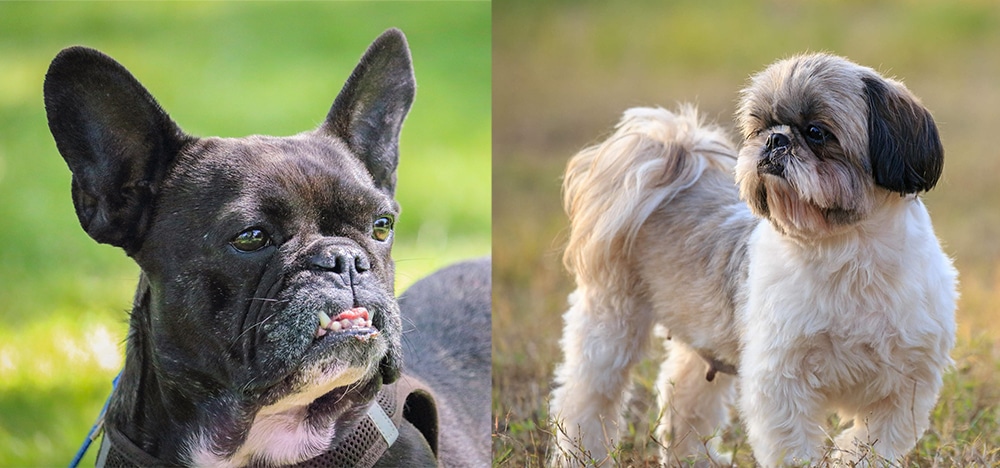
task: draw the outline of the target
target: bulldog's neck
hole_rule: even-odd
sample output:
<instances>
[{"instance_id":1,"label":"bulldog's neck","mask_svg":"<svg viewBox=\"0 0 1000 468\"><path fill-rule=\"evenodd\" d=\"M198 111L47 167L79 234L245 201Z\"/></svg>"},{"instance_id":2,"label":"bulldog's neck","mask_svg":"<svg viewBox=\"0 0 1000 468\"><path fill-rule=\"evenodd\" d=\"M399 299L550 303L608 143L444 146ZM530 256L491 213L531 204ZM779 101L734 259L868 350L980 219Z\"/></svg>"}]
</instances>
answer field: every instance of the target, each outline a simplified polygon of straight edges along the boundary
<instances>
[{"instance_id":1,"label":"bulldog's neck","mask_svg":"<svg viewBox=\"0 0 1000 468\"><path fill-rule=\"evenodd\" d=\"M183 463L187 441L194 432L208 423L209 415L213 426L233 428L238 434L240 426L245 426L251 418L248 409L240 407L237 399L231 399L229 406L217 402L227 400L223 394L195 403L194 394L203 393L210 396L212 390L200 388L197 383L169 382L157 374L151 339L152 333L150 323L150 287L146 277L142 274L135 297L126 344L126 357L122 376L111 400L105 422L112 426L148 454L166 463Z\"/></svg>"}]
</instances>

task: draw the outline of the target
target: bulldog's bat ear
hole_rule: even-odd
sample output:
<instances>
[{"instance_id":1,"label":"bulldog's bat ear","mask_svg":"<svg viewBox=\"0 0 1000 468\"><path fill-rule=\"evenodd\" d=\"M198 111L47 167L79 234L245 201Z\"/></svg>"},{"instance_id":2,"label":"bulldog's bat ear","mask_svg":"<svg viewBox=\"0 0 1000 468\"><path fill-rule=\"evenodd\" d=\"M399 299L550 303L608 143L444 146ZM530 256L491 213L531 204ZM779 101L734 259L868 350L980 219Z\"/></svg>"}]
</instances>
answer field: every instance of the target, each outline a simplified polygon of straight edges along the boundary
<instances>
[{"instance_id":1,"label":"bulldog's bat ear","mask_svg":"<svg viewBox=\"0 0 1000 468\"><path fill-rule=\"evenodd\" d=\"M943 169L944 152L935 122L927 109L901 85L895 86L877 77L868 77L863 80L869 111L868 119L869 155L876 184L894 192L907 194L930 190L934 187Z\"/></svg>"},{"instance_id":2,"label":"bulldog's bat ear","mask_svg":"<svg viewBox=\"0 0 1000 468\"><path fill-rule=\"evenodd\" d=\"M405 37L398 29L389 29L371 44L332 105L321 130L344 140L351 151L361 159L379 188L390 194L394 194L400 130L415 96L415 82L410 54Z\"/></svg>"},{"instance_id":3,"label":"bulldog's bat ear","mask_svg":"<svg viewBox=\"0 0 1000 468\"><path fill-rule=\"evenodd\" d=\"M120 64L98 51L82 47L73 47L60 51L51 64L44 81L44 97L49 126L57 147L72 172L72 198L82 227L96 241L122 247L130 256L139 248L149 221L154 197L167 169L182 146L192 139L183 134L140 83Z\"/></svg>"}]
</instances>

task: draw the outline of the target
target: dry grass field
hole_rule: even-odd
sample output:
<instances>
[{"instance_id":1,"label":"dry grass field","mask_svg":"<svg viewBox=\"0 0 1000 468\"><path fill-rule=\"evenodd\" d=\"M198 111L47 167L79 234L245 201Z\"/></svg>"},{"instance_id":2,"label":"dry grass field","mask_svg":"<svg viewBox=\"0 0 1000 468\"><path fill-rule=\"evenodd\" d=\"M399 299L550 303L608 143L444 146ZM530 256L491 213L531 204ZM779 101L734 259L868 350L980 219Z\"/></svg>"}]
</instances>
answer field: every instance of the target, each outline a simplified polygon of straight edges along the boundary
<instances>
[{"instance_id":1,"label":"dry grass field","mask_svg":"<svg viewBox=\"0 0 1000 468\"><path fill-rule=\"evenodd\" d=\"M542 465L551 431L546 422L552 370L561 357L557 342L572 280L561 266L561 250L567 235L567 222L560 204L560 175L570 155L607 135L623 110L633 106L674 106L680 102L696 102L704 114L731 129L736 95L748 76L778 58L804 51L831 51L904 80L934 114L946 148L945 174L936 189L925 195L938 234L961 274L958 344L954 352L955 368L949 373L930 429L902 466L1000 466L1000 150L997 141L1000 110L1000 8L993 2L629 2L532 2L524 0L493 5L493 238L494 272L493 367L494 465L516 467ZM623 466L656 466L656 444L651 438L655 409L651 408L655 361L650 359L635 371L635 392L627 409L628 433L615 459ZM739 425L724 435L740 466L752 466L753 461Z\"/></svg>"}]
</instances>

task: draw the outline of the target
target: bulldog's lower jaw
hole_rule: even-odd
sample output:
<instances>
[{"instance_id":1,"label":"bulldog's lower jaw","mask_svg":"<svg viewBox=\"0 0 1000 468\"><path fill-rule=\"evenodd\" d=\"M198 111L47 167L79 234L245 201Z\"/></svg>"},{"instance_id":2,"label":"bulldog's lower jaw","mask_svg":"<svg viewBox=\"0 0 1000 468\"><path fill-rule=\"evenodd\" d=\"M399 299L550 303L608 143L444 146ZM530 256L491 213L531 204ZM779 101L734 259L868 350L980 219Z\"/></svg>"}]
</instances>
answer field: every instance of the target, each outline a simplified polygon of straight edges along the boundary
<instances>
[{"instance_id":1,"label":"bulldog's lower jaw","mask_svg":"<svg viewBox=\"0 0 1000 468\"><path fill-rule=\"evenodd\" d=\"M224 431L216 432L210 427L200 429L189 442L189 461L194 466L239 467L251 464L282 465L293 464L316 457L326 450L342 425L333 422L352 409L353 393L361 394L381 379L377 374L379 364L388 347L379 330L373 326L369 312L365 307L353 307L333 316L323 311L317 311L318 324L312 339L314 351L309 354L311 362L303 363L295 373L286 379L288 386L279 391L288 393L256 411L243 442L235 452L220 449L219 437L227 437ZM375 394L370 395L360 399L366 402Z\"/></svg>"}]
</instances>

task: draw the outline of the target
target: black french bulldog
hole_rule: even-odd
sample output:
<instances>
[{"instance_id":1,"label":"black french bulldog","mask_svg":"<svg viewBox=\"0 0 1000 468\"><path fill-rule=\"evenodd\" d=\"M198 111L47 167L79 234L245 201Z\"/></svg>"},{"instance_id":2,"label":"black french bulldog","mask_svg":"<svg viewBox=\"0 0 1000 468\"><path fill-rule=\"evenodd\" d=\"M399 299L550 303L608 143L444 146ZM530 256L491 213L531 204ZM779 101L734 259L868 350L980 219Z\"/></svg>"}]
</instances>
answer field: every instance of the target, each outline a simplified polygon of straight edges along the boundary
<instances>
[{"instance_id":1,"label":"black french bulldog","mask_svg":"<svg viewBox=\"0 0 1000 468\"><path fill-rule=\"evenodd\" d=\"M97 462L108 466L157 465L269 466L305 463L339 466L489 465L489 387L479 395L455 390L449 377L436 405L433 370L425 387L419 368L400 377L402 325L394 291L394 266L390 254L399 207L394 197L400 128L414 98L415 84L408 47L403 33L392 28L374 41L350 76L319 129L289 137L199 138L184 134L126 68L98 51L81 47L66 48L52 61L43 86L50 130L72 173L72 199L82 227L98 242L119 246L142 268L131 316L124 369L105 416L105 436ZM444 336L418 328L406 340L425 346ZM489 351L489 325L484 328L446 331L485 339L486 356ZM484 310L480 300L463 311L488 317L488 261ZM464 377L489 381L488 359L470 371ZM357 433L374 433L372 447ZM447 438L452 429L473 436ZM455 404L466 397L475 405ZM413 309L434 308L417 302ZM455 405L438 414L441 404Z\"/></svg>"}]
</instances>

